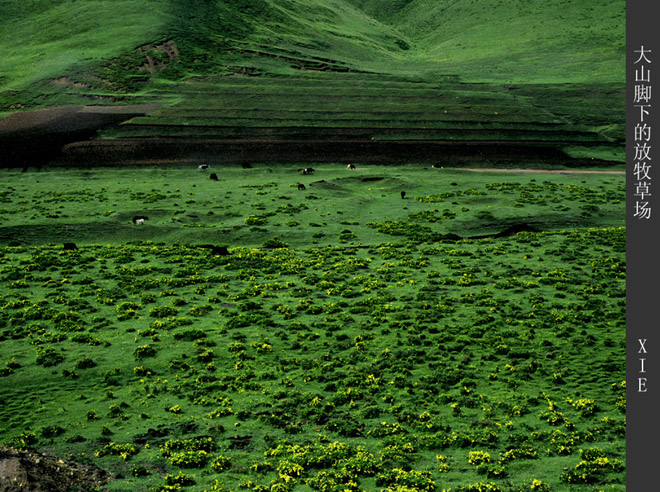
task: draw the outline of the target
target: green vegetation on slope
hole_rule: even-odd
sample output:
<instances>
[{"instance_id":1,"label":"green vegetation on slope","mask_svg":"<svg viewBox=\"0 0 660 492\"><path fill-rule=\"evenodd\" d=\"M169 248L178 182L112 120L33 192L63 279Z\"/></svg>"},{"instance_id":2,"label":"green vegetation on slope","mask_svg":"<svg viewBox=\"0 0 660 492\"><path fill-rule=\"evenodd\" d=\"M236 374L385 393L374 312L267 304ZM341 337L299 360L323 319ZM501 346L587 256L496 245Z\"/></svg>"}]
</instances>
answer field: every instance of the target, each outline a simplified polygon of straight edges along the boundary
<instances>
[{"instance_id":1,"label":"green vegetation on slope","mask_svg":"<svg viewBox=\"0 0 660 492\"><path fill-rule=\"evenodd\" d=\"M624 2L619 0L603 1L597 6L571 1L535 1L431 2L424 0L388 3L383 7L372 2L308 0L266 0L194 1L122 0L118 3L90 0L48 2L35 0L28 2L3 2L0 8L1 75L5 91L23 91L42 80L41 91L49 80L85 84L119 92L136 87L127 82L132 78L146 78L155 66L145 61L145 49L136 54L135 49L172 40L177 47L176 56L155 65L156 71L166 68L158 77L180 77L229 74L233 67L261 68L267 73L291 73L291 59L299 70L301 62L332 70L353 70L409 77L424 77L428 82L443 74L457 74L467 81L596 83L623 82Z\"/></svg>"},{"instance_id":2,"label":"green vegetation on slope","mask_svg":"<svg viewBox=\"0 0 660 492\"><path fill-rule=\"evenodd\" d=\"M270 492L350 491L501 492L625 490L625 229L598 227L518 235L514 237L422 245L413 240L380 243L364 249L330 247L263 249L231 248L231 256L216 256L198 248L142 242L119 246L89 245L72 252L58 246L2 247L0 273L0 439L11 446L51 451L106 468L122 476L106 486L109 491Z\"/></svg>"},{"instance_id":3,"label":"green vegetation on slope","mask_svg":"<svg viewBox=\"0 0 660 492\"><path fill-rule=\"evenodd\" d=\"M0 8L0 74L4 91L0 95L0 112L67 104L123 104L135 102L160 102L164 110L104 136L227 136L226 127L315 127L317 136L324 139L323 127L357 130L364 127L404 129L397 133L368 135L374 139L433 140L522 140L563 141L576 145L589 141L622 141L624 117L624 0L604 0L596 6L572 0L430 2L426 0L376 2L339 0L230 0L192 1L123 0L119 2L80 0L73 2L4 2ZM620 150L593 153L582 147L576 155L620 155ZM203 127L198 134L189 127Z\"/></svg>"},{"instance_id":4,"label":"green vegetation on slope","mask_svg":"<svg viewBox=\"0 0 660 492\"><path fill-rule=\"evenodd\" d=\"M120 0L109 2L92 0L82 1L60 0L29 0L20 2L8 1L0 2L0 80L3 91L21 91L35 83L59 78L100 65L115 57L131 53L137 47L159 38L167 29L167 19L162 10L164 2L156 0Z\"/></svg>"},{"instance_id":5,"label":"green vegetation on slope","mask_svg":"<svg viewBox=\"0 0 660 492\"><path fill-rule=\"evenodd\" d=\"M604 0L586 3L579 0L477 0L431 2L423 0L412 0L392 18L392 22L403 32L416 41L414 45L421 58L438 64L444 73L458 73L467 80L499 81L516 83L579 82L583 83L606 82L621 82L624 78L623 56L625 44L625 3L618 0Z\"/></svg>"}]
</instances>

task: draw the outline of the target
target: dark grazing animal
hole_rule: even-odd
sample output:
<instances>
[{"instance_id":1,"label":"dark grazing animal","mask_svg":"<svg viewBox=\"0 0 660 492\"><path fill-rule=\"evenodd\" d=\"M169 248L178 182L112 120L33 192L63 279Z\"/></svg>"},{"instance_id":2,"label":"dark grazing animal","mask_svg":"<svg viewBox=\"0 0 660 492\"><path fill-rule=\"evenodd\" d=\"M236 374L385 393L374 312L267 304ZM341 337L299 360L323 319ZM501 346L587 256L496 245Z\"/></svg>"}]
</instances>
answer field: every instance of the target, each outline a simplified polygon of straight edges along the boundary
<instances>
[{"instance_id":1,"label":"dark grazing animal","mask_svg":"<svg viewBox=\"0 0 660 492\"><path fill-rule=\"evenodd\" d=\"M306 188L304 184L302 183L298 183L297 188L298 186L298 190L305 190Z\"/></svg>"},{"instance_id":2,"label":"dark grazing animal","mask_svg":"<svg viewBox=\"0 0 660 492\"><path fill-rule=\"evenodd\" d=\"M347 167L347 169L351 170L355 170L356 168L354 164L348 164Z\"/></svg>"},{"instance_id":3,"label":"dark grazing animal","mask_svg":"<svg viewBox=\"0 0 660 492\"><path fill-rule=\"evenodd\" d=\"M218 181L218 177L217 174L213 173L211 174L210 175L210 179L216 181Z\"/></svg>"},{"instance_id":4,"label":"dark grazing animal","mask_svg":"<svg viewBox=\"0 0 660 492\"><path fill-rule=\"evenodd\" d=\"M78 248L76 244L71 242L66 242L68 243L64 243L63 248L64 251L70 251L77 250Z\"/></svg>"},{"instance_id":5,"label":"dark grazing animal","mask_svg":"<svg viewBox=\"0 0 660 492\"><path fill-rule=\"evenodd\" d=\"M406 192L405 191L401 191L401 198L403 199L405 198Z\"/></svg>"},{"instance_id":6,"label":"dark grazing animal","mask_svg":"<svg viewBox=\"0 0 660 492\"><path fill-rule=\"evenodd\" d=\"M226 256L230 254L226 246L217 246L209 244L205 244L203 245L199 245L200 248L207 249L211 250L211 254L213 255Z\"/></svg>"},{"instance_id":7,"label":"dark grazing animal","mask_svg":"<svg viewBox=\"0 0 660 492\"><path fill-rule=\"evenodd\" d=\"M302 174L305 175L309 175L314 173L316 171L312 168L305 168L302 170Z\"/></svg>"}]
</instances>

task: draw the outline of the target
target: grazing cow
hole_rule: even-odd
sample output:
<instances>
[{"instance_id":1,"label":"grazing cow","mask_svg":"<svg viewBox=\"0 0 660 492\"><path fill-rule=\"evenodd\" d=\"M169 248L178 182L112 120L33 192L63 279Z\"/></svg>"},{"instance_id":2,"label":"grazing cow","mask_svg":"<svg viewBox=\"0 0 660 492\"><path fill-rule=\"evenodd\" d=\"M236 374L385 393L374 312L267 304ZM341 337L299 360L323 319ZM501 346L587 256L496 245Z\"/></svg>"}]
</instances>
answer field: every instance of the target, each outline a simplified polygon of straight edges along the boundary
<instances>
[{"instance_id":1,"label":"grazing cow","mask_svg":"<svg viewBox=\"0 0 660 492\"><path fill-rule=\"evenodd\" d=\"M351 170L355 170L356 168L354 164L348 164L347 167L347 169Z\"/></svg>"},{"instance_id":2,"label":"grazing cow","mask_svg":"<svg viewBox=\"0 0 660 492\"><path fill-rule=\"evenodd\" d=\"M405 191L401 191L401 198L403 199L405 198L406 192Z\"/></svg>"},{"instance_id":3,"label":"grazing cow","mask_svg":"<svg viewBox=\"0 0 660 492\"><path fill-rule=\"evenodd\" d=\"M213 255L226 256L230 254L226 246L217 246L209 244L204 244L206 245L199 245L200 248L209 249L211 250L211 254Z\"/></svg>"},{"instance_id":4,"label":"grazing cow","mask_svg":"<svg viewBox=\"0 0 660 492\"><path fill-rule=\"evenodd\" d=\"M253 166L249 163L243 163L241 164L242 168L247 169L253 168L251 167Z\"/></svg>"},{"instance_id":5,"label":"grazing cow","mask_svg":"<svg viewBox=\"0 0 660 492\"><path fill-rule=\"evenodd\" d=\"M216 181L218 181L218 177L217 174L213 173L211 174L210 175L210 179Z\"/></svg>"},{"instance_id":6,"label":"grazing cow","mask_svg":"<svg viewBox=\"0 0 660 492\"><path fill-rule=\"evenodd\" d=\"M298 190L305 190L306 188L304 184L302 183L298 183Z\"/></svg>"},{"instance_id":7,"label":"grazing cow","mask_svg":"<svg viewBox=\"0 0 660 492\"><path fill-rule=\"evenodd\" d=\"M432 168L439 169L437 168L441 169L443 168L440 164L436 163L432 165Z\"/></svg>"},{"instance_id":8,"label":"grazing cow","mask_svg":"<svg viewBox=\"0 0 660 492\"><path fill-rule=\"evenodd\" d=\"M64 243L63 248L64 251L70 251L77 250L78 248L75 243Z\"/></svg>"},{"instance_id":9,"label":"grazing cow","mask_svg":"<svg viewBox=\"0 0 660 492\"><path fill-rule=\"evenodd\" d=\"M313 174L315 170L312 168L305 168L302 170L302 174L304 175L308 175Z\"/></svg>"},{"instance_id":10,"label":"grazing cow","mask_svg":"<svg viewBox=\"0 0 660 492\"><path fill-rule=\"evenodd\" d=\"M148 219L148 217L144 216L134 216L132 220L132 222L136 225L143 225L146 219L147 221Z\"/></svg>"},{"instance_id":11,"label":"grazing cow","mask_svg":"<svg viewBox=\"0 0 660 492\"><path fill-rule=\"evenodd\" d=\"M198 166L198 170L201 171L207 170L211 167L209 165L203 164Z\"/></svg>"}]
</instances>

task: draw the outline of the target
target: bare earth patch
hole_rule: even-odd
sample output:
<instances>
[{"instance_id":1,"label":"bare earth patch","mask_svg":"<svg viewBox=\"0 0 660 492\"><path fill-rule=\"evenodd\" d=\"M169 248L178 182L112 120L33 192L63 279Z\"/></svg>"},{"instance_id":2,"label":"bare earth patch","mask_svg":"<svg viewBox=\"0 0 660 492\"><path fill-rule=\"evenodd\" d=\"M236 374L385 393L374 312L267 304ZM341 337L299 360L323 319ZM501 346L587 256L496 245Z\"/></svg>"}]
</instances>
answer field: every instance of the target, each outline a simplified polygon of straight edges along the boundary
<instances>
[{"instance_id":1,"label":"bare earth patch","mask_svg":"<svg viewBox=\"0 0 660 492\"><path fill-rule=\"evenodd\" d=\"M485 168L462 168L468 171L479 172L492 172L515 173L527 173L550 174L595 174L618 175L625 175L625 171L610 171L588 170L554 170L532 169L507 169Z\"/></svg>"},{"instance_id":2,"label":"bare earth patch","mask_svg":"<svg viewBox=\"0 0 660 492\"><path fill-rule=\"evenodd\" d=\"M27 450L20 450L8 447L0 446L0 492L67 492L74 487L83 490L88 490L94 487L100 487L107 482L111 477L106 471L95 466L82 464L71 460L63 460L56 457Z\"/></svg>"}]
</instances>

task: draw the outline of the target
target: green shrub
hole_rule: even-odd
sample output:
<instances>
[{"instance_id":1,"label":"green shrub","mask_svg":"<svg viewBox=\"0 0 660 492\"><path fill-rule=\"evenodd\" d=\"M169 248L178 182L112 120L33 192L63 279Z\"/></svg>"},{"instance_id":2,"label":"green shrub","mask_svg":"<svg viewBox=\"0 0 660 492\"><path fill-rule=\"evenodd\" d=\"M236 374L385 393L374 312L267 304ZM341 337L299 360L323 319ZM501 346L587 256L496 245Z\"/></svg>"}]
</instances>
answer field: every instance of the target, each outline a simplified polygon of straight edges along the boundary
<instances>
[{"instance_id":1,"label":"green shrub","mask_svg":"<svg viewBox=\"0 0 660 492\"><path fill-rule=\"evenodd\" d=\"M148 476L150 473L148 469L141 465L135 465L130 468L130 472L132 476L137 477L139 477Z\"/></svg>"},{"instance_id":2,"label":"green shrub","mask_svg":"<svg viewBox=\"0 0 660 492\"><path fill-rule=\"evenodd\" d=\"M156 354L156 350L151 346L147 344L147 345L140 346L135 349L133 354L135 359L140 359L148 357L154 357Z\"/></svg>"},{"instance_id":3,"label":"green shrub","mask_svg":"<svg viewBox=\"0 0 660 492\"><path fill-rule=\"evenodd\" d=\"M48 438L50 438L58 436L64 433L65 429L59 426L55 425L51 426L46 426L41 429L40 432L41 437Z\"/></svg>"},{"instance_id":4,"label":"green shrub","mask_svg":"<svg viewBox=\"0 0 660 492\"><path fill-rule=\"evenodd\" d=\"M215 450L215 443L213 437L202 437L198 438L195 438L183 440L179 440L175 439L166 441L164 445L161 448L161 453L167 457L171 456L177 452L184 451L204 451L209 453Z\"/></svg>"},{"instance_id":5,"label":"green shrub","mask_svg":"<svg viewBox=\"0 0 660 492\"><path fill-rule=\"evenodd\" d=\"M32 432L24 432L17 436L9 440L9 445L15 448L23 449L21 448L27 448L36 443L37 439L36 440L36 435Z\"/></svg>"},{"instance_id":6,"label":"green shrub","mask_svg":"<svg viewBox=\"0 0 660 492\"><path fill-rule=\"evenodd\" d=\"M399 468L394 468L392 470L378 474L375 481L377 486L387 486L389 491L395 492L398 489L406 488L423 492L432 492L436 490L436 484L431 478L431 472L421 472L413 470L406 470Z\"/></svg>"},{"instance_id":7,"label":"green shrub","mask_svg":"<svg viewBox=\"0 0 660 492\"><path fill-rule=\"evenodd\" d=\"M188 486L195 485L196 482L192 476L187 475L180 471L176 475L170 474L165 475L165 483L168 485L178 485L182 487Z\"/></svg>"},{"instance_id":8,"label":"green shrub","mask_svg":"<svg viewBox=\"0 0 660 492\"><path fill-rule=\"evenodd\" d=\"M92 359L88 357L83 357L83 358L78 361L77 360L76 367L78 369L83 369L92 368L96 366L96 364L93 359Z\"/></svg>"},{"instance_id":9,"label":"green shrub","mask_svg":"<svg viewBox=\"0 0 660 492\"><path fill-rule=\"evenodd\" d=\"M620 472L624 470L625 466L624 462L618 459L610 459L602 451L597 448L590 448L588 449L581 449L580 453L582 460L575 466L574 470L563 473L559 476L561 480L568 483L594 483L605 479L608 473Z\"/></svg>"},{"instance_id":10,"label":"green shrub","mask_svg":"<svg viewBox=\"0 0 660 492\"><path fill-rule=\"evenodd\" d=\"M229 457L223 456L218 456L211 461L211 467L214 471L219 473L223 471L228 470L231 466L231 461Z\"/></svg>"},{"instance_id":11,"label":"green shrub","mask_svg":"<svg viewBox=\"0 0 660 492\"><path fill-rule=\"evenodd\" d=\"M155 306L150 309L149 316L153 318L165 318L177 315L178 311L175 307L169 306Z\"/></svg>"},{"instance_id":12,"label":"green shrub","mask_svg":"<svg viewBox=\"0 0 660 492\"><path fill-rule=\"evenodd\" d=\"M49 367L54 366L64 361L64 356L60 353L55 351L55 349L51 347L46 347L38 346L36 349L36 364L41 365L45 367Z\"/></svg>"},{"instance_id":13,"label":"green shrub","mask_svg":"<svg viewBox=\"0 0 660 492\"><path fill-rule=\"evenodd\" d=\"M188 451L172 454L169 458L170 464L183 468L201 468L205 467L209 459L209 453L200 449L199 451Z\"/></svg>"},{"instance_id":14,"label":"green shrub","mask_svg":"<svg viewBox=\"0 0 660 492\"><path fill-rule=\"evenodd\" d=\"M140 449L137 445L130 443L126 443L122 444L111 442L101 449L95 452L95 456L100 457L108 455L116 455L120 456L123 460L127 460L131 457L139 453Z\"/></svg>"},{"instance_id":15,"label":"green shrub","mask_svg":"<svg viewBox=\"0 0 660 492\"><path fill-rule=\"evenodd\" d=\"M248 225L262 225L266 224L266 218L262 216L253 215L249 215L245 220L245 224Z\"/></svg>"}]
</instances>

